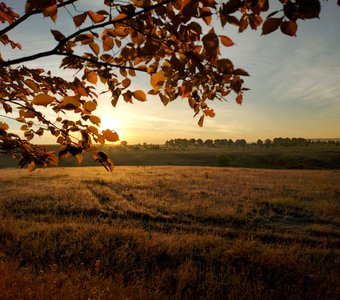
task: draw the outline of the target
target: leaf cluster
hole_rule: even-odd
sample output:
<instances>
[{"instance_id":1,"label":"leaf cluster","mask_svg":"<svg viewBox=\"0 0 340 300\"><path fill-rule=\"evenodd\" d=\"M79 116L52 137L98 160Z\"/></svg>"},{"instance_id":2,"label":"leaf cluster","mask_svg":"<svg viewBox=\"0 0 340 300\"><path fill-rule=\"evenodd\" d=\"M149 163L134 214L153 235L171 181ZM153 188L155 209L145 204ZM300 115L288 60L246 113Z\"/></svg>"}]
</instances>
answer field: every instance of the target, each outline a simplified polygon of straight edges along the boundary
<instances>
[{"instance_id":1,"label":"leaf cluster","mask_svg":"<svg viewBox=\"0 0 340 300\"><path fill-rule=\"evenodd\" d=\"M0 5L0 21L5 25L0 32L0 41L3 45L21 49L21 44L11 40L8 35L14 29L23 26L30 17L41 14L58 25L58 17L60 10L66 10L74 25L74 31L68 35L56 29L51 30L51 39L55 39L55 45L52 49L8 60L0 56L0 107L10 119L14 113L14 119L22 124L21 129L25 138L23 143L29 145L35 136L40 136L48 132L53 135L61 146L59 156L72 155L80 162L83 151L92 151L95 160L112 170L113 164L108 157L99 153L94 144L117 141L119 138L116 132L108 129L100 131L100 117L94 114L98 105L98 95L94 86L100 82L105 85L114 108L120 100L131 104L135 101L147 101L149 95L156 96L165 105L180 98L187 101L195 116L199 116L198 125L202 126L206 117L214 118L215 114L209 103L214 100L226 101L229 94L234 93L236 102L242 105L245 89L243 77L249 75L244 69L236 67L230 59L222 57L220 47L230 47L236 45L227 35L215 32L215 23L219 21L225 30L235 25L240 33L249 28L255 30L262 25L262 34L268 34L279 28L285 35L296 36L297 20L318 18L320 10L319 0L280 0L283 10L271 12L263 23L263 14L269 11L269 0L232 0L218 2L214 0L134 0L121 2L108 0L102 1L102 8L97 11L90 10L80 11L81 1L75 0L26 0L24 8L24 12L21 16L3 1ZM61 57L60 68L75 70L77 75L70 81L53 75L50 70L29 68L23 64L27 62L53 56ZM6 125L2 125L0 140L0 151L8 152L13 139L19 144L23 141L19 137L10 135ZM150 77L150 90L134 90L132 83L138 72ZM30 166L32 161L45 166L45 161L36 161L30 151L20 146L24 158L21 164ZM56 118L52 119L45 116L46 110L54 113ZM279 13L284 14L279 19L273 16Z\"/></svg>"}]
</instances>

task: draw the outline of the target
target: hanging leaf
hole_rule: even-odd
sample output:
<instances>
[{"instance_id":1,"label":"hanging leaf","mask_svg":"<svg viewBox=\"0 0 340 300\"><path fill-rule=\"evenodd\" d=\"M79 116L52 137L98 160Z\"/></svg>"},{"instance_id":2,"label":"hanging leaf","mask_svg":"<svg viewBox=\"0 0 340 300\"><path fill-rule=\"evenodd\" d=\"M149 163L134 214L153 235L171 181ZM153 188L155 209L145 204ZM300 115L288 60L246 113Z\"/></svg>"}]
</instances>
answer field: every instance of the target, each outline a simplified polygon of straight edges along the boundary
<instances>
[{"instance_id":1,"label":"hanging leaf","mask_svg":"<svg viewBox=\"0 0 340 300\"><path fill-rule=\"evenodd\" d=\"M29 163L27 168L28 170L28 172L32 172L36 169L36 165L34 161L30 162L32 163Z\"/></svg>"},{"instance_id":2,"label":"hanging leaf","mask_svg":"<svg viewBox=\"0 0 340 300\"><path fill-rule=\"evenodd\" d=\"M137 90L133 92L133 94L134 98L135 98L140 101L145 101L147 100L146 95L144 92L145 91L139 90Z\"/></svg>"},{"instance_id":3,"label":"hanging leaf","mask_svg":"<svg viewBox=\"0 0 340 300\"><path fill-rule=\"evenodd\" d=\"M152 85L154 90L157 91L158 91L163 84L166 79L166 78L161 70L151 76L151 85Z\"/></svg>"},{"instance_id":4,"label":"hanging leaf","mask_svg":"<svg viewBox=\"0 0 340 300\"><path fill-rule=\"evenodd\" d=\"M284 21L283 23L282 21L280 28L282 32L283 33L290 36L296 36L296 34L298 26L296 22L294 21Z\"/></svg>"},{"instance_id":5,"label":"hanging leaf","mask_svg":"<svg viewBox=\"0 0 340 300\"><path fill-rule=\"evenodd\" d=\"M79 99L77 97L71 96L67 96L62 99L60 104L59 105L60 108L67 110L73 110L79 107L80 107L81 104Z\"/></svg>"},{"instance_id":6,"label":"hanging leaf","mask_svg":"<svg viewBox=\"0 0 340 300\"><path fill-rule=\"evenodd\" d=\"M100 49L97 43L93 42L89 44L90 47L95 54L97 57L100 51Z\"/></svg>"},{"instance_id":7,"label":"hanging leaf","mask_svg":"<svg viewBox=\"0 0 340 300\"><path fill-rule=\"evenodd\" d=\"M86 111L91 112L95 110L97 106L97 103L94 101L88 101L84 103L83 107Z\"/></svg>"},{"instance_id":8,"label":"hanging leaf","mask_svg":"<svg viewBox=\"0 0 340 300\"><path fill-rule=\"evenodd\" d=\"M95 23L100 23L106 19L106 16L105 15L96 13L91 10L90 9L87 13L93 22L93 23L97 24Z\"/></svg>"},{"instance_id":9,"label":"hanging leaf","mask_svg":"<svg viewBox=\"0 0 340 300\"><path fill-rule=\"evenodd\" d=\"M204 119L204 115L202 115L199 120L198 123L199 126L202 127L203 127Z\"/></svg>"},{"instance_id":10,"label":"hanging leaf","mask_svg":"<svg viewBox=\"0 0 340 300\"><path fill-rule=\"evenodd\" d=\"M56 41L60 42L64 40L65 38L65 37L60 31L56 30L51 30L51 32L53 35Z\"/></svg>"},{"instance_id":11,"label":"hanging leaf","mask_svg":"<svg viewBox=\"0 0 340 300\"><path fill-rule=\"evenodd\" d=\"M77 15L73 17L73 20L76 27L79 27L85 22L87 15L86 13L82 13L82 14Z\"/></svg>"},{"instance_id":12,"label":"hanging leaf","mask_svg":"<svg viewBox=\"0 0 340 300\"><path fill-rule=\"evenodd\" d=\"M243 101L243 97L242 94L238 94L236 98L237 99L235 99L237 104L241 105Z\"/></svg>"},{"instance_id":13,"label":"hanging leaf","mask_svg":"<svg viewBox=\"0 0 340 300\"><path fill-rule=\"evenodd\" d=\"M103 130L102 133L103 137L108 141L113 142L115 142L119 140L119 138L118 134L114 131L107 129L105 130Z\"/></svg>"},{"instance_id":14,"label":"hanging leaf","mask_svg":"<svg viewBox=\"0 0 340 300\"><path fill-rule=\"evenodd\" d=\"M97 75L95 71L91 71L86 74L86 78L90 83L95 84L97 83Z\"/></svg>"},{"instance_id":15,"label":"hanging leaf","mask_svg":"<svg viewBox=\"0 0 340 300\"><path fill-rule=\"evenodd\" d=\"M263 23L262 30L262 35L265 35L270 33L278 29L280 26L283 19L283 17L279 18L269 18Z\"/></svg>"},{"instance_id":16,"label":"hanging leaf","mask_svg":"<svg viewBox=\"0 0 340 300\"><path fill-rule=\"evenodd\" d=\"M93 115L91 115L89 119L92 123L98 126L100 125L101 121L102 120L98 117Z\"/></svg>"},{"instance_id":17,"label":"hanging leaf","mask_svg":"<svg viewBox=\"0 0 340 300\"><path fill-rule=\"evenodd\" d=\"M234 45L234 43L229 37L222 35L220 35L221 42L224 46L229 47Z\"/></svg>"},{"instance_id":18,"label":"hanging leaf","mask_svg":"<svg viewBox=\"0 0 340 300\"><path fill-rule=\"evenodd\" d=\"M55 98L50 96L46 94L39 94L34 97L32 102L34 105L38 105L47 106L47 105L52 103L55 99Z\"/></svg>"}]
</instances>

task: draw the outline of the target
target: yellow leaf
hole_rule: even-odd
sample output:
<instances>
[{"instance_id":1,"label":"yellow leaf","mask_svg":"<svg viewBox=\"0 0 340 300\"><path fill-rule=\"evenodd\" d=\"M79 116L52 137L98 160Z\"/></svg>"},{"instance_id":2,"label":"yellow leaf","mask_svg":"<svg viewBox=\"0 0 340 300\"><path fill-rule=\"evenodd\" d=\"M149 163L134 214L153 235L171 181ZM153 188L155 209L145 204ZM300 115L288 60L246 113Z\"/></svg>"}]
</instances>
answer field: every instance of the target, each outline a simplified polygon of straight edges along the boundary
<instances>
[{"instance_id":1,"label":"yellow leaf","mask_svg":"<svg viewBox=\"0 0 340 300\"><path fill-rule=\"evenodd\" d=\"M146 98L146 94L141 90L137 90L133 92L133 94L134 98L135 98L140 101L144 101L148 100Z\"/></svg>"},{"instance_id":2,"label":"yellow leaf","mask_svg":"<svg viewBox=\"0 0 340 300\"><path fill-rule=\"evenodd\" d=\"M77 97L71 96L67 96L62 99L60 104L60 108L68 110L73 110L79 107L80 107L81 104L79 99Z\"/></svg>"},{"instance_id":3,"label":"yellow leaf","mask_svg":"<svg viewBox=\"0 0 340 300\"><path fill-rule=\"evenodd\" d=\"M93 115L91 116L90 116L89 120L94 124L98 126L100 125L101 121L102 120L98 117Z\"/></svg>"},{"instance_id":4,"label":"yellow leaf","mask_svg":"<svg viewBox=\"0 0 340 300\"><path fill-rule=\"evenodd\" d=\"M107 141L114 142L119 140L119 138L118 134L114 131L107 129L105 130L103 130L102 133L103 136Z\"/></svg>"},{"instance_id":5,"label":"yellow leaf","mask_svg":"<svg viewBox=\"0 0 340 300\"><path fill-rule=\"evenodd\" d=\"M158 91L163 84L166 79L166 78L161 70L151 76L151 85L152 85L154 90L157 91Z\"/></svg>"},{"instance_id":6,"label":"yellow leaf","mask_svg":"<svg viewBox=\"0 0 340 300\"><path fill-rule=\"evenodd\" d=\"M0 129L3 130L8 130L9 128L8 124L4 122L0 122Z\"/></svg>"},{"instance_id":7,"label":"yellow leaf","mask_svg":"<svg viewBox=\"0 0 340 300\"><path fill-rule=\"evenodd\" d=\"M100 49L97 43L93 42L89 44L90 47L95 54L97 56L98 56Z\"/></svg>"},{"instance_id":8,"label":"yellow leaf","mask_svg":"<svg viewBox=\"0 0 340 300\"><path fill-rule=\"evenodd\" d=\"M34 105L38 105L47 106L47 105L52 103L55 99L55 98L50 96L46 94L37 94L33 99L33 103Z\"/></svg>"}]
</instances>

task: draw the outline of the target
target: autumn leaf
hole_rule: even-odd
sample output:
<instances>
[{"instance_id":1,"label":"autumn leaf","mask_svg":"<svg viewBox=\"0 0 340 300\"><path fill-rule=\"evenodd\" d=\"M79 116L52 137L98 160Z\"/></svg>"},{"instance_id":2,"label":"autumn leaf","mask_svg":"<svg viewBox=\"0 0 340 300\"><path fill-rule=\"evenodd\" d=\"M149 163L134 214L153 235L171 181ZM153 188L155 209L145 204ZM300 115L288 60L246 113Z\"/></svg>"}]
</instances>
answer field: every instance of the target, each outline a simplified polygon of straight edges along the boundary
<instances>
[{"instance_id":1,"label":"autumn leaf","mask_svg":"<svg viewBox=\"0 0 340 300\"><path fill-rule=\"evenodd\" d=\"M84 103L83 107L86 111L90 112L94 111L97 107L97 103L94 101L88 101Z\"/></svg>"},{"instance_id":2,"label":"autumn leaf","mask_svg":"<svg viewBox=\"0 0 340 300\"><path fill-rule=\"evenodd\" d=\"M144 101L148 100L146 98L146 93L145 95L144 91L140 90L137 90L133 92L133 97L138 100L140 101Z\"/></svg>"},{"instance_id":3,"label":"autumn leaf","mask_svg":"<svg viewBox=\"0 0 340 300\"><path fill-rule=\"evenodd\" d=\"M51 30L51 32L53 35L56 41L60 42L64 40L65 38L65 37L60 31L56 30Z\"/></svg>"},{"instance_id":4,"label":"autumn leaf","mask_svg":"<svg viewBox=\"0 0 340 300\"><path fill-rule=\"evenodd\" d=\"M91 115L89 119L92 123L98 126L100 125L101 121L102 120L98 117L93 115Z\"/></svg>"},{"instance_id":5,"label":"autumn leaf","mask_svg":"<svg viewBox=\"0 0 340 300\"><path fill-rule=\"evenodd\" d=\"M278 29L279 28L281 23L283 19L283 17L279 18L269 18L263 23L262 30L262 35L265 35L270 33Z\"/></svg>"},{"instance_id":6,"label":"autumn leaf","mask_svg":"<svg viewBox=\"0 0 340 300\"><path fill-rule=\"evenodd\" d=\"M199 120L198 123L199 126L202 127L203 127L204 119L204 115L202 115Z\"/></svg>"},{"instance_id":7,"label":"autumn leaf","mask_svg":"<svg viewBox=\"0 0 340 300\"><path fill-rule=\"evenodd\" d=\"M243 97L242 94L238 94L235 100L237 104L241 105L243 101Z\"/></svg>"},{"instance_id":8,"label":"autumn leaf","mask_svg":"<svg viewBox=\"0 0 340 300\"><path fill-rule=\"evenodd\" d=\"M220 35L221 42L224 46L229 47L234 45L234 42L228 37L224 35Z\"/></svg>"},{"instance_id":9,"label":"autumn leaf","mask_svg":"<svg viewBox=\"0 0 340 300\"><path fill-rule=\"evenodd\" d=\"M98 56L100 49L97 43L93 42L89 44L90 47L95 54L97 56Z\"/></svg>"},{"instance_id":10,"label":"autumn leaf","mask_svg":"<svg viewBox=\"0 0 340 300\"><path fill-rule=\"evenodd\" d=\"M86 13L82 13L82 14L77 15L73 17L73 20L76 27L79 27L85 22L87 15Z\"/></svg>"},{"instance_id":11,"label":"autumn leaf","mask_svg":"<svg viewBox=\"0 0 340 300\"><path fill-rule=\"evenodd\" d=\"M36 93L40 91L40 89L38 85L32 80L30 79L26 79L28 80L24 80L24 83L29 87L35 92L36 92Z\"/></svg>"},{"instance_id":12,"label":"autumn leaf","mask_svg":"<svg viewBox=\"0 0 340 300\"><path fill-rule=\"evenodd\" d=\"M296 36L296 34L298 26L296 22L294 21L283 21L281 24L280 28L282 32L283 33L290 36Z\"/></svg>"},{"instance_id":13,"label":"autumn leaf","mask_svg":"<svg viewBox=\"0 0 340 300\"><path fill-rule=\"evenodd\" d=\"M39 94L34 97L32 103L35 105L47 106L47 105L52 103L55 99L55 98L46 94L42 93L43 94Z\"/></svg>"},{"instance_id":14,"label":"autumn leaf","mask_svg":"<svg viewBox=\"0 0 340 300\"><path fill-rule=\"evenodd\" d=\"M55 4L53 5L48 7L43 10L43 13L44 17L51 17L51 19L55 22L57 18L57 14L58 8L57 4Z\"/></svg>"},{"instance_id":15,"label":"autumn leaf","mask_svg":"<svg viewBox=\"0 0 340 300\"><path fill-rule=\"evenodd\" d=\"M97 76L96 72L95 71L91 71L86 74L86 78L90 83L95 84L96 84L98 79Z\"/></svg>"},{"instance_id":16,"label":"autumn leaf","mask_svg":"<svg viewBox=\"0 0 340 300\"><path fill-rule=\"evenodd\" d=\"M103 136L107 141L114 142L119 140L119 138L118 134L114 131L107 129L105 130L103 130L102 133Z\"/></svg>"},{"instance_id":17,"label":"autumn leaf","mask_svg":"<svg viewBox=\"0 0 340 300\"><path fill-rule=\"evenodd\" d=\"M94 24L99 23L105 20L106 18L106 16L105 15L96 13L91 10L90 9L87 13L93 22Z\"/></svg>"},{"instance_id":18,"label":"autumn leaf","mask_svg":"<svg viewBox=\"0 0 340 300\"><path fill-rule=\"evenodd\" d=\"M158 71L160 72L154 73L151 77L151 85L152 85L154 90L157 91L158 91L163 84L166 79L162 71Z\"/></svg>"},{"instance_id":19,"label":"autumn leaf","mask_svg":"<svg viewBox=\"0 0 340 300\"><path fill-rule=\"evenodd\" d=\"M4 122L0 122L0 130L8 130L9 128L8 124Z\"/></svg>"},{"instance_id":20,"label":"autumn leaf","mask_svg":"<svg viewBox=\"0 0 340 300\"><path fill-rule=\"evenodd\" d=\"M79 107L80 107L81 104L79 99L77 97L71 96L67 96L62 99L60 104L59 105L60 108L68 110L73 110Z\"/></svg>"},{"instance_id":21,"label":"autumn leaf","mask_svg":"<svg viewBox=\"0 0 340 300\"><path fill-rule=\"evenodd\" d=\"M215 115L215 113L213 109L205 109L204 112L205 115L211 117L212 119Z\"/></svg>"}]
</instances>

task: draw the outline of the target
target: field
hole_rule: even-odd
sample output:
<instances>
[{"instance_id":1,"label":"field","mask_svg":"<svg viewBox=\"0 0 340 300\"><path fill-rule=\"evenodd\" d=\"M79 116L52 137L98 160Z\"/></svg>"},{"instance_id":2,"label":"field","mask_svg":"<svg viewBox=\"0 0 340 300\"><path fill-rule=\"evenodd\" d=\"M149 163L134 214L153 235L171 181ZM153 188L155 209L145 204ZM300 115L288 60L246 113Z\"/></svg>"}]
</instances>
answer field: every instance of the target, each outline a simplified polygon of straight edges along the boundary
<instances>
[{"instance_id":1,"label":"field","mask_svg":"<svg viewBox=\"0 0 340 300\"><path fill-rule=\"evenodd\" d=\"M278 170L205 167L149 167L119 167L111 174L99 167L37 169L34 173L16 169L2 169L0 173L0 299L339 299L340 291L339 277L340 257L340 170Z\"/></svg>"}]
</instances>

